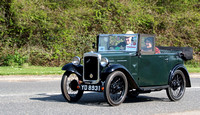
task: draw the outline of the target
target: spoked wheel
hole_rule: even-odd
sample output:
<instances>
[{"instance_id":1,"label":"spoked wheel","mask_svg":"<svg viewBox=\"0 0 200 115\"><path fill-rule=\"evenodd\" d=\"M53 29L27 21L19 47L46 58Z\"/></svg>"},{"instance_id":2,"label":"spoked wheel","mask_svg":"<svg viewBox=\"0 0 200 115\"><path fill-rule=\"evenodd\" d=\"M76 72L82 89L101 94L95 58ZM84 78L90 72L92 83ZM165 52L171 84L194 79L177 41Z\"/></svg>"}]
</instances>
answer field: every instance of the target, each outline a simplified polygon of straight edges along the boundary
<instances>
[{"instance_id":1,"label":"spoked wheel","mask_svg":"<svg viewBox=\"0 0 200 115\"><path fill-rule=\"evenodd\" d=\"M61 88L62 94L67 101L70 102L75 102L79 100L83 94L83 91L77 89L78 81L79 79L77 75L73 73L65 73L62 78L61 84Z\"/></svg>"},{"instance_id":2,"label":"spoked wheel","mask_svg":"<svg viewBox=\"0 0 200 115\"><path fill-rule=\"evenodd\" d=\"M122 72L118 71L111 73L107 78L105 84L105 86L104 95L109 105L114 106L121 104L125 99L126 97L128 87L128 83L126 77Z\"/></svg>"},{"instance_id":3,"label":"spoked wheel","mask_svg":"<svg viewBox=\"0 0 200 115\"><path fill-rule=\"evenodd\" d=\"M183 96L185 92L186 83L185 78L185 77L182 71L178 70L177 69L174 73L174 75L170 81L169 84L169 88L166 89L168 98L172 101L176 101L180 100Z\"/></svg>"}]
</instances>

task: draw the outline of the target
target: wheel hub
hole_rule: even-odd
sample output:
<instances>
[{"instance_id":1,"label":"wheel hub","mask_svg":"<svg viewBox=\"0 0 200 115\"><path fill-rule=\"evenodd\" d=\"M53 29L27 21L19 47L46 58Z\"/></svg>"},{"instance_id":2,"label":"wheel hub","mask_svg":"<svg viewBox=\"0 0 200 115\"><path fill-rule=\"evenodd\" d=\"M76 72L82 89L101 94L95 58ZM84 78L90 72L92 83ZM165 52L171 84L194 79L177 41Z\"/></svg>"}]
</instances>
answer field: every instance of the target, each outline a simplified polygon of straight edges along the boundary
<instances>
[{"instance_id":1,"label":"wheel hub","mask_svg":"<svg viewBox=\"0 0 200 115\"><path fill-rule=\"evenodd\" d=\"M115 94L123 90L124 86L123 88L122 82L121 84L119 81L114 83L111 85L111 93Z\"/></svg>"},{"instance_id":2,"label":"wheel hub","mask_svg":"<svg viewBox=\"0 0 200 115\"><path fill-rule=\"evenodd\" d=\"M77 89L78 82L75 80L71 81L71 83L69 85L70 88L74 91L78 90Z\"/></svg>"}]
</instances>

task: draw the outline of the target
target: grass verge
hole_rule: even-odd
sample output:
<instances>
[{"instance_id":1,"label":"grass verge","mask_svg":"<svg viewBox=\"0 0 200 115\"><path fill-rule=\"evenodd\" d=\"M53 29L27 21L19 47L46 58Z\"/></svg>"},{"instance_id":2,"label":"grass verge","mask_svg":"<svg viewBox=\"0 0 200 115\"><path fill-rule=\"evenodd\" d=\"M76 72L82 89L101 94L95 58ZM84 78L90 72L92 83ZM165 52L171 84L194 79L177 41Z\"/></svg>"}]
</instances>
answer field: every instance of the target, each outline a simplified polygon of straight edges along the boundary
<instances>
[{"instance_id":1,"label":"grass verge","mask_svg":"<svg viewBox=\"0 0 200 115\"><path fill-rule=\"evenodd\" d=\"M0 67L0 75L51 75L60 74L60 75L64 73L64 71L60 69L62 68L60 67L48 67L36 66L20 67L15 67L7 66L9 67L5 66L7 67ZM190 65L186 65L186 67L189 73L200 73L200 67L194 67Z\"/></svg>"},{"instance_id":2,"label":"grass verge","mask_svg":"<svg viewBox=\"0 0 200 115\"><path fill-rule=\"evenodd\" d=\"M200 73L200 67L198 66L199 67L194 67L190 65L186 65L186 67L189 73Z\"/></svg>"},{"instance_id":3,"label":"grass verge","mask_svg":"<svg viewBox=\"0 0 200 115\"><path fill-rule=\"evenodd\" d=\"M61 67L48 67L36 66L20 67L13 67L9 66L7 67L0 67L0 75L52 75L59 74L63 74L64 71L61 70Z\"/></svg>"}]
</instances>

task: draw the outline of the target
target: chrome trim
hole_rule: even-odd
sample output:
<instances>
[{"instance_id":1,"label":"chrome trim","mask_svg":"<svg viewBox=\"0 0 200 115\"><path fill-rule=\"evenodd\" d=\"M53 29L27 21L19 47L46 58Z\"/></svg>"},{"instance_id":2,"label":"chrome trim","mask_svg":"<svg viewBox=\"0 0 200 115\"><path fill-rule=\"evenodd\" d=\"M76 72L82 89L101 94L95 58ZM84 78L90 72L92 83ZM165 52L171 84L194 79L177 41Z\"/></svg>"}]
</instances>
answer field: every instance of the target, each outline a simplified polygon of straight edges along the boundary
<instances>
[{"instance_id":1,"label":"chrome trim","mask_svg":"<svg viewBox=\"0 0 200 115\"><path fill-rule=\"evenodd\" d=\"M117 60L117 62L126 62L128 60Z\"/></svg>"},{"instance_id":2,"label":"chrome trim","mask_svg":"<svg viewBox=\"0 0 200 115\"><path fill-rule=\"evenodd\" d=\"M109 63L113 63L115 61L113 60L109 60Z\"/></svg>"},{"instance_id":3,"label":"chrome trim","mask_svg":"<svg viewBox=\"0 0 200 115\"><path fill-rule=\"evenodd\" d=\"M74 56L76 57L73 57L72 62L72 64L76 66L80 65L81 61L81 60L78 56ZM74 59L77 58L78 59L78 63L77 64L73 62L75 62Z\"/></svg>"},{"instance_id":4,"label":"chrome trim","mask_svg":"<svg viewBox=\"0 0 200 115\"><path fill-rule=\"evenodd\" d=\"M135 68L137 65L138 64L135 64L131 65Z\"/></svg>"},{"instance_id":5,"label":"chrome trim","mask_svg":"<svg viewBox=\"0 0 200 115\"><path fill-rule=\"evenodd\" d=\"M97 80L86 80L84 74L85 76L85 67L83 64L83 81L86 83L91 84L95 84L99 82L100 80L100 69L101 55L100 54L92 52L87 52L89 53L84 53L83 59L88 56L91 56L99 58L98 59L98 66L97 70L98 68L98 73ZM83 60L83 62L84 62L84 61Z\"/></svg>"},{"instance_id":6,"label":"chrome trim","mask_svg":"<svg viewBox=\"0 0 200 115\"><path fill-rule=\"evenodd\" d=\"M100 61L102 67L106 67L109 63L108 59L106 57L102 57L101 59L101 63ZM106 65L103 65L102 63L102 59L105 59L106 63L105 61Z\"/></svg>"}]
</instances>

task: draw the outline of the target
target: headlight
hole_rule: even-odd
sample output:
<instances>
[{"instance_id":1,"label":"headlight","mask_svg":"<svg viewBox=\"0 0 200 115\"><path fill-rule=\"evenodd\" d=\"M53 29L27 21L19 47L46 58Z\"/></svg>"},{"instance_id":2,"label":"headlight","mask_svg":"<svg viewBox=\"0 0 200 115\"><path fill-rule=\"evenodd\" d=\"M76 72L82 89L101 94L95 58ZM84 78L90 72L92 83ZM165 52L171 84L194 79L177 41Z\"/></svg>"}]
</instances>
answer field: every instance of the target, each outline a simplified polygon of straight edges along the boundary
<instances>
[{"instance_id":1,"label":"headlight","mask_svg":"<svg viewBox=\"0 0 200 115\"><path fill-rule=\"evenodd\" d=\"M76 66L79 65L81 61L79 57L77 56L76 56L72 59L72 63Z\"/></svg>"},{"instance_id":2,"label":"headlight","mask_svg":"<svg viewBox=\"0 0 200 115\"><path fill-rule=\"evenodd\" d=\"M102 58L101 59L101 66L106 67L108 64L108 59L104 57Z\"/></svg>"}]
</instances>

